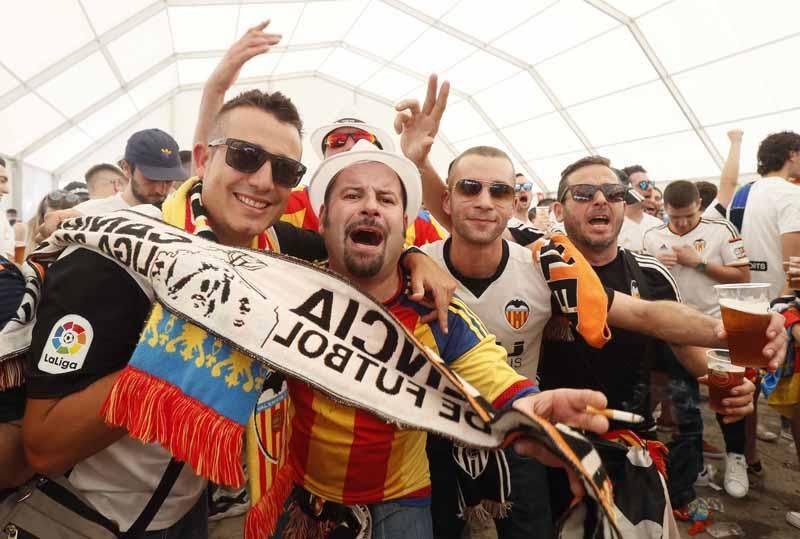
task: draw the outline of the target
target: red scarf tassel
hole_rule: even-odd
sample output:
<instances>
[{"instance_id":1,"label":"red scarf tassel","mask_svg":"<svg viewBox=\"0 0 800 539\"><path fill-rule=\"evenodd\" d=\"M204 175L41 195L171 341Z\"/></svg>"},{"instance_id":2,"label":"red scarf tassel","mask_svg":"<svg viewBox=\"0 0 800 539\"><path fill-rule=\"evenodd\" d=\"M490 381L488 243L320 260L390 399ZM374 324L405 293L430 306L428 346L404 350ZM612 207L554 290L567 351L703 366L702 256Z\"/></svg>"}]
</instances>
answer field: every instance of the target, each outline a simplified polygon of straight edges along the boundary
<instances>
[{"instance_id":1,"label":"red scarf tassel","mask_svg":"<svg viewBox=\"0 0 800 539\"><path fill-rule=\"evenodd\" d=\"M126 428L130 435L146 443L157 442L167 449L176 459L186 462L200 475L218 484L240 487L245 481L241 463L243 445L244 427L219 414L199 401L183 394L179 388L132 366L127 366L120 375L112 389L101 411L106 422L113 426Z\"/></svg>"}]
</instances>

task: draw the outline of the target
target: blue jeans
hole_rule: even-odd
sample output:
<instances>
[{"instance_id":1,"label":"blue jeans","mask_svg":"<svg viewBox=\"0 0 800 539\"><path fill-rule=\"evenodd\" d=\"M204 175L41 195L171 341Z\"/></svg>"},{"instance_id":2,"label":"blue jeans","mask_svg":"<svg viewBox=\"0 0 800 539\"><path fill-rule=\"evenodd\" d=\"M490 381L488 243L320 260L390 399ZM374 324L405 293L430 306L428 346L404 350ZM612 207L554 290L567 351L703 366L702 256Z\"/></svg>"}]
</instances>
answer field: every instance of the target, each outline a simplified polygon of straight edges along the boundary
<instances>
[{"instance_id":1,"label":"blue jeans","mask_svg":"<svg viewBox=\"0 0 800 539\"><path fill-rule=\"evenodd\" d=\"M369 506L373 521L372 539L434 539L432 519L429 506L412 506L390 501Z\"/></svg>"},{"instance_id":2,"label":"blue jeans","mask_svg":"<svg viewBox=\"0 0 800 539\"><path fill-rule=\"evenodd\" d=\"M155 531L148 531L143 535L143 539L208 539L208 508L207 497L204 492L200 497L196 504L176 523L167 529Z\"/></svg>"}]
</instances>

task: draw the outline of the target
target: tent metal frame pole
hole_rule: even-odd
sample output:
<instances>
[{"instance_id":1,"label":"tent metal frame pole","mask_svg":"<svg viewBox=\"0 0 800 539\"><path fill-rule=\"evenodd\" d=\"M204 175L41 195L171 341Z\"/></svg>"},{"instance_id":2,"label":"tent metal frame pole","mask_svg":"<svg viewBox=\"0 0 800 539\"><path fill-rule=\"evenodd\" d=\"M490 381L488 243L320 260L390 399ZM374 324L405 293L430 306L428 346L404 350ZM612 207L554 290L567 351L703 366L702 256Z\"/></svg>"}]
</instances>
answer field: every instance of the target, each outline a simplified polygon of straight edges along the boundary
<instances>
[{"instance_id":1,"label":"tent metal frame pole","mask_svg":"<svg viewBox=\"0 0 800 539\"><path fill-rule=\"evenodd\" d=\"M610 17L625 25L653 68L657 73L661 81L675 102L712 159L721 171L725 160L705 130L695 113L670 75L668 71L646 38L635 20L609 4L604 0L583 0L588 4Z\"/></svg>"}]
</instances>

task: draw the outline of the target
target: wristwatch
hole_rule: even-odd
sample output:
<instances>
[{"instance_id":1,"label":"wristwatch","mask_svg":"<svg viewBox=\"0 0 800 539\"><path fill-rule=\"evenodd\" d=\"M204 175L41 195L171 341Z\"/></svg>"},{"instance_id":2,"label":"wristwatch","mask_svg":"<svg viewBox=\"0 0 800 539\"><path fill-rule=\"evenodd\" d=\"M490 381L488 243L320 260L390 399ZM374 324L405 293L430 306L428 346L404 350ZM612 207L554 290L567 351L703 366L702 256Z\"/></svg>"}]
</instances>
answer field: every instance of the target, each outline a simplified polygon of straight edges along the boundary
<instances>
[{"instance_id":1,"label":"wristwatch","mask_svg":"<svg viewBox=\"0 0 800 539\"><path fill-rule=\"evenodd\" d=\"M705 272L707 267L707 263L708 263L707 257L703 257L700 263L698 263L694 268L701 272Z\"/></svg>"}]
</instances>

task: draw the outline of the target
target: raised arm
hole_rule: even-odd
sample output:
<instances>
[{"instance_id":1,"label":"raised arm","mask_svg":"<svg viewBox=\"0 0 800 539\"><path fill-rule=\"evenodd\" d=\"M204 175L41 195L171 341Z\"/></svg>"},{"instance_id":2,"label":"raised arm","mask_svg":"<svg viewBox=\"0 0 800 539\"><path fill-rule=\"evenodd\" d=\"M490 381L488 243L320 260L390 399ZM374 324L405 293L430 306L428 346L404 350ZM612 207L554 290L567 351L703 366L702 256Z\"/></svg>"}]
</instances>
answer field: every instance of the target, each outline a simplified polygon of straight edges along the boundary
<instances>
[{"instance_id":1,"label":"raised arm","mask_svg":"<svg viewBox=\"0 0 800 539\"><path fill-rule=\"evenodd\" d=\"M444 81L439 89L437 76L434 74L429 77L426 98L422 108L416 99L407 99L400 102L395 107L398 112L394 124L396 132L401 135L401 148L404 155L416 164L421 174L423 189L423 200L427 208L443 227L449 231L451 227L450 217L442 209L442 199L446 186L430 162L429 154L439 128L442 116L445 110L449 93L449 82Z\"/></svg>"},{"instance_id":2,"label":"raised arm","mask_svg":"<svg viewBox=\"0 0 800 539\"><path fill-rule=\"evenodd\" d=\"M739 129L734 129L727 132L730 143L729 151L721 173L719 187L716 199L723 207L727 208L732 200L737 187L740 167L741 147L742 143L743 131Z\"/></svg>"},{"instance_id":3,"label":"raised arm","mask_svg":"<svg viewBox=\"0 0 800 539\"><path fill-rule=\"evenodd\" d=\"M264 31L271 21L266 20L251 28L235 43L228 50L204 86L201 101L199 114L194 136L194 144L207 144L214 120L216 115L223 105L226 91L236 82L243 65L249 60L257 55L265 53L273 46L279 43L282 35L268 33Z\"/></svg>"}]
</instances>

